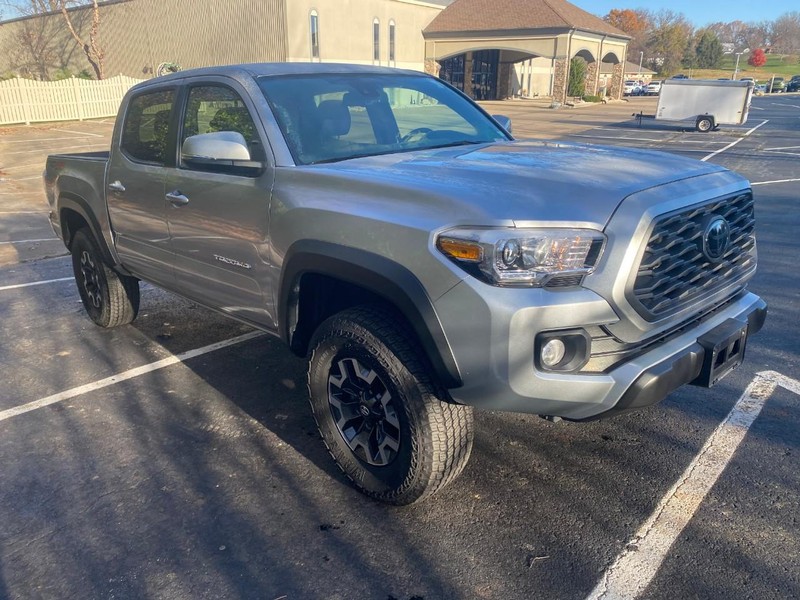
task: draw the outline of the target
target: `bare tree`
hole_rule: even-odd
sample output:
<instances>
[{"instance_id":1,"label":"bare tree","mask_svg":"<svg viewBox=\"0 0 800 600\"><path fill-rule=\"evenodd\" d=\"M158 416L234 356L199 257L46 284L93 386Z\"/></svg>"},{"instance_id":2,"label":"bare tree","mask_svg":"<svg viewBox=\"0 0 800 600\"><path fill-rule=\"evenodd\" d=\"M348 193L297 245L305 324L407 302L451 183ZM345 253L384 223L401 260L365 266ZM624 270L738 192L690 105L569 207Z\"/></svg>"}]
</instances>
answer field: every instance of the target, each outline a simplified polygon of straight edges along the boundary
<instances>
[{"instance_id":1,"label":"bare tree","mask_svg":"<svg viewBox=\"0 0 800 600\"><path fill-rule=\"evenodd\" d=\"M47 79L49 70L64 52L63 48L59 47L59 31L50 15L61 14L71 37L83 52L99 80L104 78L104 62L105 54L99 39L100 14L97 0L93 0L91 6L85 8L91 11L91 22L88 28L88 38L84 32L83 22L87 15L86 10L77 12L72 9L82 4L81 0L5 0L1 3L15 12L21 17L29 17L22 22L20 32L20 52L27 57L25 68L42 79ZM67 64L62 64L60 68L65 68Z\"/></svg>"},{"instance_id":2,"label":"bare tree","mask_svg":"<svg viewBox=\"0 0 800 600\"><path fill-rule=\"evenodd\" d=\"M763 48L769 45L770 41L770 34L771 24L768 22L760 22L756 23L749 23L739 32L739 36L736 42L738 47L743 50L748 49L753 50L757 48Z\"/></svg>"},{"instance_id":3,"label":"bare tree","mask_svg":"<svg viewBox=\"0 0 800 600\"><path fill-rule=\"evenodd\" d=\"M772 51L784 54L794 53L800 50L800 12L793 11L785 13L770 24L770 34Z\"/></svg>"},{"instance_id":4,"label":"bare tree","mask_svg":"<svg viewBox=\"0 0 800 600\"><path fill-rule=\"evenodd\" d=\"M104 62L105 54L99 42L98 36L100 21L100 16L98 4L98 0L93 0L92 5L92 18L89 33L88 41L77 32L67 6L69 4L68 0L47 0L51 3L60 5L60 10L66 22L72 36L78 45L83 51L88 61L95 72L97 79L101 80L104 79Z\"/></svg>"}]
</instances>

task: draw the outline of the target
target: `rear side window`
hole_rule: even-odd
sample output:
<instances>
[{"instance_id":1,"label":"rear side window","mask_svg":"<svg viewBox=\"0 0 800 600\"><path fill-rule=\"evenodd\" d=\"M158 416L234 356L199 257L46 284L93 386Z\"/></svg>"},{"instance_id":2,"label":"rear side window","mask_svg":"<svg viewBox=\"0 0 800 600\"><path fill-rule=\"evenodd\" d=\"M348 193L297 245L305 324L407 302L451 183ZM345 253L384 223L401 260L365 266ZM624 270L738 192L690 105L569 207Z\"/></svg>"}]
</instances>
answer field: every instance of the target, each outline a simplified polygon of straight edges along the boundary
<instances>
[{"instance_id":1,"label":"rear side window","mask_svg":"<svg viewBox=\"0 0 800 600\"><path fill-rule=\"evenodd\" d=\"M123 129L121 144L122 151L131 159L137 161L163 165L165 161L168 139L170 116L174 100L174 90L167 90L142 94L133 98L129 104Z\"/></svg>"}]
</instances>

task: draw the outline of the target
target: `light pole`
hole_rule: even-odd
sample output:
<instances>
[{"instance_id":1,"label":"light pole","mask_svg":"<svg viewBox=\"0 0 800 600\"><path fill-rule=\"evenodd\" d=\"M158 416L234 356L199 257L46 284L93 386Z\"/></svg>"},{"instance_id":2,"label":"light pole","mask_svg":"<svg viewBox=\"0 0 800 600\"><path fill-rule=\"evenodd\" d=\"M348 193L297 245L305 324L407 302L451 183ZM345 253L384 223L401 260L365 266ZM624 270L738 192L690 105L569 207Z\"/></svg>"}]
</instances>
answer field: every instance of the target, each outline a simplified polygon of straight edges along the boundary
<instances>
[{"instance_id":1,"label":"light pole","mask_svg":"<svg viewBox=\"0 0 800 600\"><path fill-rule=\"evenodd\" d=\"M739 62L741 55L748 51L742 51L744 52L739 52L735 53L736 57L735 69L734 70L733 74L732 79L735 80L738 72L738 68Z\"/></svg>"},{"instance_id":2,"label":"light pole","mask_svg":"<svg viewBox=\"0 0 800 600\"><path fill-rule=\"evenodd\" d=\"M639 69L638 74L641 79L642 76L642 69L643 55L643 51L640 51L640 56Z\"/></svg>"}]
</instances>

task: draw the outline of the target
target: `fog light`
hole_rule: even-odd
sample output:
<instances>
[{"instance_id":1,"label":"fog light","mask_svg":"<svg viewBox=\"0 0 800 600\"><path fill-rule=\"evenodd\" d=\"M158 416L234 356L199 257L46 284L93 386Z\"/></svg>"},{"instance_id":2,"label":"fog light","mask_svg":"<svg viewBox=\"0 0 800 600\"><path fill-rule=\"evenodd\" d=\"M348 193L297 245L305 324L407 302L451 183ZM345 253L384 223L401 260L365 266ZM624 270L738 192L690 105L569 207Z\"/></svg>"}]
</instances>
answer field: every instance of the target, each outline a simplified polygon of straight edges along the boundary
<instances>
[{"instance_id":1,"label":"fog light","mask_svg":"<svg viewBox=\"0 0 800 600\"><path fill-rule=\"evenodd\" d=\"M548 368L552 368L561 362L565 355L566 347L563 341L557 338L552 338L542 346L540 357L542 365Z\"/></svg>"}]
</instances>

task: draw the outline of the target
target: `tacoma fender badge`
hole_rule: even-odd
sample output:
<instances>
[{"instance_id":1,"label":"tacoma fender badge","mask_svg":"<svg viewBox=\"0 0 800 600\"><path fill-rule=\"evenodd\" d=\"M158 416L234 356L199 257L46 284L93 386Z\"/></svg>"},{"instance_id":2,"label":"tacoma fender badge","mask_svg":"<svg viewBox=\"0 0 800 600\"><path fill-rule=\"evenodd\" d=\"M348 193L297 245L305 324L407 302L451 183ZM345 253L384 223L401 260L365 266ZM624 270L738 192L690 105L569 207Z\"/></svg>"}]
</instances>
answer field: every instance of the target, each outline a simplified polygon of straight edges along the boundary
<instances>
[{"instance_id":1,"label":"tacoma fender badge","mask_svg":"<svg viewBox=\"0 0 800 600\"><path fill-rule=\"evenodd\" d=\"M250 264L244 263L237 260L214 254L214 258L218 261L230 265L246 269L250 269L252 268Z\"/></svg>"}]
</instances>

